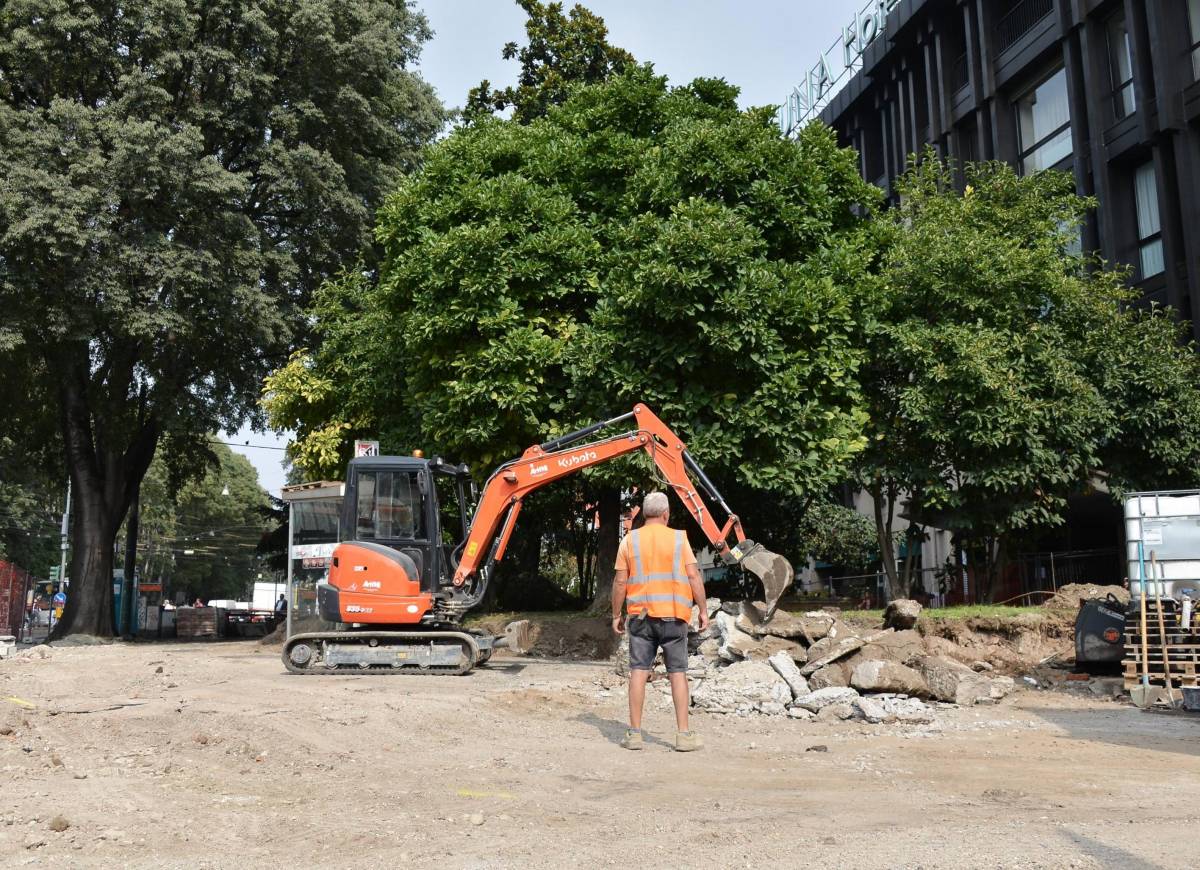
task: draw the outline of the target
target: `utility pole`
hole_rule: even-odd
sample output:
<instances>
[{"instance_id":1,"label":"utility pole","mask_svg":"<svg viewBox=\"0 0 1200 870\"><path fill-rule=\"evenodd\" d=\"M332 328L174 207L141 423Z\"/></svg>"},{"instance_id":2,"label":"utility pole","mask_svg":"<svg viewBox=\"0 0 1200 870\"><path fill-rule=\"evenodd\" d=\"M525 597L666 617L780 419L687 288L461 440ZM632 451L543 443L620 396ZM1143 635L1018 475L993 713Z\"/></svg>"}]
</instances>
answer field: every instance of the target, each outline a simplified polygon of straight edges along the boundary
<instances>
[{"instance_id":1,"label":"utility pole","mask_svg":"<svg viewBox=\"0 0 1200 870\"><path fill-rule=\"evenodd\" d=\"M65 593L68 584L66 571L69 540L69 523L71 507L71 481L68 477L65 504L61 524L61 546L59 580L59 589ZM48 631L53 629L54 601L53 597L54 593L53 586L51 586L51 604Z\"/></svg>"},{"instance_id":2,"label":"utility pole","mask_svg":"<svg viewBox=\"0 0 1200 870\"><path fill-rule=\"evenodd\" d=\"M123 636L128 640L136 636L137 601L136 570L137 542L140 519L140 483L135 489L133 501L127 521L126 547L124 557L125 593L127 600L123 602L125 613L122 620L124 629Z\"/></svg>"}]
</instances>

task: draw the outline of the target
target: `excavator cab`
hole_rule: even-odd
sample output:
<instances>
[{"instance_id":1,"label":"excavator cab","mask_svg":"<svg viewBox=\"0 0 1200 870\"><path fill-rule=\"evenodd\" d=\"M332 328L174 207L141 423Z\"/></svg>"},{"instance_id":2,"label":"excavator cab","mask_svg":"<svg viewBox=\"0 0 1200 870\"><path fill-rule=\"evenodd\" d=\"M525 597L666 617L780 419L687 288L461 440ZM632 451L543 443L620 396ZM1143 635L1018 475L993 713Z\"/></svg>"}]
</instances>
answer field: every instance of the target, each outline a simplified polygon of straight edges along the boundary
<instances>
[{"instance_id":1,"label":"excavator cab","mask_svg":"<svg viewBox=\"0 0 1200 870\"><path fill-rule=\"evenodd\" d=\"M443 536L441 509L437 481L452 487L464 533L468 522L467 509L475 489L467 467L416 457L356 457L348 466L340 527L340 542L333 555L328 578L318 586L318 605L322 618L332 622L407 625L435 622L438 592L453 574L453 551Z\"/></svg>"}]
</instances>

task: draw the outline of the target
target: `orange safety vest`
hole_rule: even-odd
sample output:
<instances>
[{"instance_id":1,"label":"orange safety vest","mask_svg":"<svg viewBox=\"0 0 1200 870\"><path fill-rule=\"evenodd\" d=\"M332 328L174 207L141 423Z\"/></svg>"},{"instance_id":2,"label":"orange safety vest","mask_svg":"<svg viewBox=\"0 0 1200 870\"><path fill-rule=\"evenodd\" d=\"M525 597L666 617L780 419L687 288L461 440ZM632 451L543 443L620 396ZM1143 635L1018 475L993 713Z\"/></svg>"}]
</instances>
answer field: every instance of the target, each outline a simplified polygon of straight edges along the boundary
<instances>
[{"instance_id":1,"label":"orange safety vest","mask_svg":"<svg viewBox=\"0 0 1200 870\"><path fill-rule=\"evenodd\" d=\"M682 555L685 538L683 531L674 530L675 540L673 556L669 565L659 558L652 565L644 558L641 550L640 529L629 532L630 547L634 563L634 571L628 579L627 592L627 610L630 616L644 614L657 618L673 618L690 621L693 604L693 598L689 581L682 563Z\"/></svg>"}]
</instances>

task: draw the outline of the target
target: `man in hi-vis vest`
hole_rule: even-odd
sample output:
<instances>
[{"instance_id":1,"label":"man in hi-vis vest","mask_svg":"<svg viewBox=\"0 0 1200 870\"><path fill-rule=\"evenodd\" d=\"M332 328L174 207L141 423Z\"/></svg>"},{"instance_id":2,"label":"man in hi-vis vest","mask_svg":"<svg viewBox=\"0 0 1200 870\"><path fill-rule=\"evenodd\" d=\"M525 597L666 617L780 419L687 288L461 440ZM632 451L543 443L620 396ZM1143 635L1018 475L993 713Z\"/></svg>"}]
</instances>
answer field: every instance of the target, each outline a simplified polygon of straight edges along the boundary
<instances>
[{"instance_id":1,"label":"man in hi-vis vest","mask_svg":"<svg viewBox=\"0 0 1200 870\"><path fill-rule=\"evenodd\" d=\"M631 725L620 745L633 751L644 748L641 721L646 688L658 650L662 650L671 685L677 728L675 747L677 751L692 751L701 748L701 739L688 729L689 688L686 674L688 657L687 640L693 602L700 603L700 630L707 628L708 620L704 589L695 558L684 532L668 527L669 505L666 493L652 492L644 497L642 509L645 525L626 535L618 551L612 598L613 628L617 635L628 629L630 657L629 712ZM621 616L623 604L628 617Z\"/></svg>"}]
</instances>

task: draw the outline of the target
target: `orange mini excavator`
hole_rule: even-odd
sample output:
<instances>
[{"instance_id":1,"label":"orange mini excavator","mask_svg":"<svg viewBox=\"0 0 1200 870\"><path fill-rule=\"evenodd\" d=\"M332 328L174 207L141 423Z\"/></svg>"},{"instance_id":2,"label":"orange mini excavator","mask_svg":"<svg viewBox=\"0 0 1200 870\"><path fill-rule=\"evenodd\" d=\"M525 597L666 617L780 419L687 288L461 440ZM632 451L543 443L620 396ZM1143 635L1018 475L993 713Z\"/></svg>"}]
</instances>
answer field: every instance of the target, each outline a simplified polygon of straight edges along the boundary
<instances>
[{"instance_id":1,"label":"orange mini excavator","mask_svg":"<svg viewBox=\"0 0 1200 870\"><path fill-rule=\"evenodd\" d=\"M740 522L677 436L642 403L631 411L533 447L494 470L478 498L467 467L416 457L363 457L349 463L341 522L341 541L334 550L327 578L317 586L318 611L324 620L340 624L339 630L297 634L288 639L281 654L288 671L299 674L367 673L376 674L424 673L465 674L509 640L461 628L463 617L483 599L494 564L503 557L526 495L562 477L641 449L646 452L724 562L740 565L762 581L770 618L779 599L794 580L789 561L746 539ZM457 507L465 538L453 550L443 544L439 487ZM631 429L580 445L586 438L633 420ZM722 509L725 519L719 526L700 492ZM468 503L479 500L473 517L468 520Z\"/></svg>"}]
</instances>

